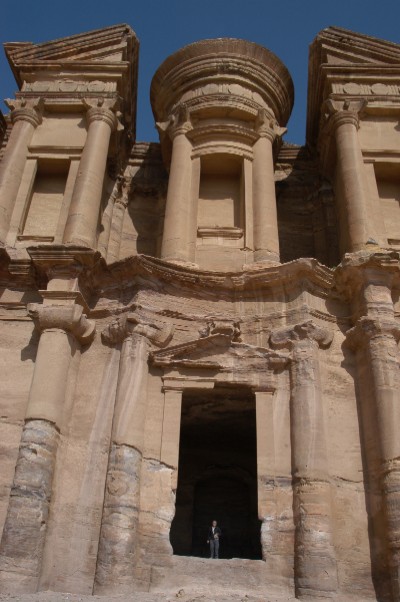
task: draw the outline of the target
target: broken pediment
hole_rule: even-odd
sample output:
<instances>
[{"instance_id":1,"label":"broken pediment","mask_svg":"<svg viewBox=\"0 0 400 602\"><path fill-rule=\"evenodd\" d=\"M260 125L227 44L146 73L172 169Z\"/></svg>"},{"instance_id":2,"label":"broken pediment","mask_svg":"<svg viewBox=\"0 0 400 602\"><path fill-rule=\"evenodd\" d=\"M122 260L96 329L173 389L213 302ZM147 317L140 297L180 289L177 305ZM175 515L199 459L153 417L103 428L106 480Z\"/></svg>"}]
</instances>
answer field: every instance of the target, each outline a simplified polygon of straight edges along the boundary
<instances>
[{"instance_id":1,"label":"broken pediment","mask_svg":"<svg viewBox=\"0 0 400 602\"><path fill-rule=\"evenodd\" d=\"M47 63L55 63L62 64L76 62L84 63L97 62L110 63L130 61L133 53L137 53L138 41L134 32L128 25L124 24L58 39L53 41L35 44L30 42L24 43L4 43L5 51L13 72L18 74L19 70L33 64L37 67Z\"/></svg>"},{"instance_id":2,"label":"broken pediment","mask_svg":"<svg viewBox=\"0 0 400 602\"><path fill-rule=\"evenodd\" d=\"M319 33L310 47L310 57L317 56L321 64L326 63L340 65L368 64L391 65L395 64L400 65L400 45L395 43L383 40L337 27L328 27Z\"/></svg>"},{"instance_id":3,"label":"broken pediment","mask_svg":"<svg viewBox=\"0 0 400 602\"><path fill-rule=\"evenodd\" d=\"M337 27L330 27L321 31L310 46L309 59L308 101L307 118L307 142L314 147L317 140L321 117L321 107L326 99L331 96L344 99L363 96L370 101L376 100L390 102L398 102L400 98L400 45L395 43L383 40Z\"/></svg>"}]
</instances>

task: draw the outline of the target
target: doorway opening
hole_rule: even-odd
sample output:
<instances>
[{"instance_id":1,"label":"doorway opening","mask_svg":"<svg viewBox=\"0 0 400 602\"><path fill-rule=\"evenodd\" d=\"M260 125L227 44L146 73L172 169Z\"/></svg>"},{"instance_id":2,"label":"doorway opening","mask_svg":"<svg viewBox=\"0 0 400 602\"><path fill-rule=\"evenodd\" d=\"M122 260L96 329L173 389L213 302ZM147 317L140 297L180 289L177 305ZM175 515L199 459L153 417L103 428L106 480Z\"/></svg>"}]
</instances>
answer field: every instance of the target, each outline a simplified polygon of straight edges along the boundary
<instances>
[{"instance_id":1,"label":"doorway opening","mask_svg":"<svg viewBox=\"0 0 400 602\"><path fill-rule=\"evenodd\" d=\"M238 558L261 559L260 526L257 510L257 472L255 395L246 387L221 387L211 390L194 390L185 392L182 401L178 485L176 499L176 512L171 528L170 537L174 555L209 557L209 547L207 543L207 533L212 520L216 520L222 531L220 543L220 558Z\"/></svg>"}]
</instances>

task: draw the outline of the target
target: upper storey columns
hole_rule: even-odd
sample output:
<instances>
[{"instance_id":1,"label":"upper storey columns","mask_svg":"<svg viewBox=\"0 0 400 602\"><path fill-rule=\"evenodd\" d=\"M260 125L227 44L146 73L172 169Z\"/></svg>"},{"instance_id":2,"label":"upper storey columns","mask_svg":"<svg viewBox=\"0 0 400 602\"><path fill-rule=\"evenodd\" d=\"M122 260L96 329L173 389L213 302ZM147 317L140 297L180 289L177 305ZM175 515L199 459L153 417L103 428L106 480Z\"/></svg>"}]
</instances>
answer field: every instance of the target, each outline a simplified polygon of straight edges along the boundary
<instances>
[{"instance_id":1,"label":"upper storey columns","mask_svg":"<svg viewBox=\"0 0 400 602\"><path fill-rule=\"evenodd\" d=\"M185 262L189 260L189 251L191 222L190 217L190 197L192 161L191 157L192 145L186 134L192 129L187 111L182 108L173 119L169 132L172 143L172 153L166 205L166 210L164 224L164 233L162 243L161 255L162 259Z\"/></svg>"},{"instance_id":2,"label":"upper storey columns","mask_svg":"<svg viewBox=\"0 0 400 602\"><path fill-rule=\"evenodd\" d=\"M253 147L253 204L254 226L253 234L254 246L254 258L255 262L266 260L274 262L280 262L277 212L275 188L273 152L273 143L277 137L283 134L287 129L280 128L266 110L260 110L257 122L257 132L259 136Z\"/></svg>"},{"instance_id":3,"label":"upper storey columns","mask_svg":"<svg viewBox=\"0 0 400 602\"><path fill-rule=\"evenodd\" d=\"M0 242L4 243L8 231L11 215L21 181L28 151L28 146L31 141L34 132L36 128L42 121L43 100L39 98L32 98L28 100L8 100L8 106L12 109L11 118L13 125L3 159L0 165Z\"/></svg>"},{"instance_id":4,"label":"upper storey columns","mask_svg":"<svg viewBox=\"0 0 400 602\"><path fill-rule=\"evenodd\" d=\"M189 45L166 59L154 76L151 88L151 98L153 110L159 130L163 155L169 169L169 179L161 254L162 259L190 264L195 261L199 250L208 244L216 250L219 245L227 252L235 247L233 240L240 240L237 245L243 253L243 265L252 254L253 261L279 262L279 246L274 174L273 143L282 134L293 104L293 83L287 70L277 57L261 46L243 40L218 39L206 40ZM210 243L204 243L201 232L206 228L209 232ZM204 216L204 206L212 215Z\"/></svg>"},{"instance_id":5,"label":"upper storey columns","mask_svg":"<svg viewBox=\"0 0 400 602\"><path fill-rule=\"evenodd\" d=\"M337 162L337 167L342 185L344 203L347 217L348 251L355 252L364 249L371 234L368 230L367 215L368 193L362 153L358 136L359 120L359 113L365 105L365 100L346 102L336 102L329 100L327 106L330 114L329 125L333 130L336 144Z\"/></svg>"},{"instance_id":6,"label":"upper storey columns","mask_svg":"<svg viewBox=\"0 0 400 602\"><path fill-rule=\"evenodd\" d=\"M95 245L104 178L111 135L118 125L118 120L113 110L115 106L115 100L108 101L101 99L96 103L84 101L88 109L87 114L88 130L87 137L80 161L78 173L74 188L68 217L64 233L63 242L93 248Z\"/></svg>"}]
</instances>

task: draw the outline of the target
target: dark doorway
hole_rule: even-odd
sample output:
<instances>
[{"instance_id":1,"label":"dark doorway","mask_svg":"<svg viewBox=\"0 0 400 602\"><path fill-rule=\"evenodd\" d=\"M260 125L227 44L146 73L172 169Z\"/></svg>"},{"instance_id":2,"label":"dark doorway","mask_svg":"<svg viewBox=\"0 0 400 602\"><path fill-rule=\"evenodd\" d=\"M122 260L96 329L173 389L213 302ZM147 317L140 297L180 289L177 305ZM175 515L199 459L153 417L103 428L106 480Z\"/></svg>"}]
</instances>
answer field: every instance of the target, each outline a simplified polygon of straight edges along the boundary
<instances>
[{"instance_id":1,"label":"dark doorway","mask_svg":"<svg viewBox=\"0 0 400 602\"><path fill-rule=\"evenodd\" d=\"M244 558L261 559L260 524L257 514L257 477L255 397L248 388L219 387L210 391L188 391L183 395L180 440L179 471L175 518L172 523L170 536L174 554L207 557L210 550L206 542L208 528L212 520L217 520L222 532L220 551L220 558Z\"/></svg>"}]
</instances>

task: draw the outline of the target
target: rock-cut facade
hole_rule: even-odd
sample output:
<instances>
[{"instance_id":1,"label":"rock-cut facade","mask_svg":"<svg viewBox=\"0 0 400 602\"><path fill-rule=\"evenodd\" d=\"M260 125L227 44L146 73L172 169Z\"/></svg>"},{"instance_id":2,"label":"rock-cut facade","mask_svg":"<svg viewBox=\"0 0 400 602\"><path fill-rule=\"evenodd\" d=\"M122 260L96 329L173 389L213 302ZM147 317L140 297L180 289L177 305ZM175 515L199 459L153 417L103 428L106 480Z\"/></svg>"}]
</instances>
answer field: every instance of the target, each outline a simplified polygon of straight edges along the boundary
<instances>
[{"instance_id":1,"label":"rock-cut facade","mask_svg":"<svg viewBox=\"0 0 400 602\"><path fill-rule=\"evenodd\" d=\"M247 586L263 595L279 589L298 598L400 601L400 300L400 46L333 26L320 32L310 46L306 145L298 146L282 141L294 101L293 81L285 65L271 51L250 41L223 38L194 42L168 57L153 76L150 97L160 142L137 142L135 136L139 39L128 25L119 25L46 43L5 43L5 52L19 87L6 115L0 114L0 448L0 588L15 595L50 590L109 596L142 591L165 591L191 582L207 588L224 578L233 589ZM220 560L208 560L207 531L213 519L221 527Z\"/></svg>"}]
</instances>

